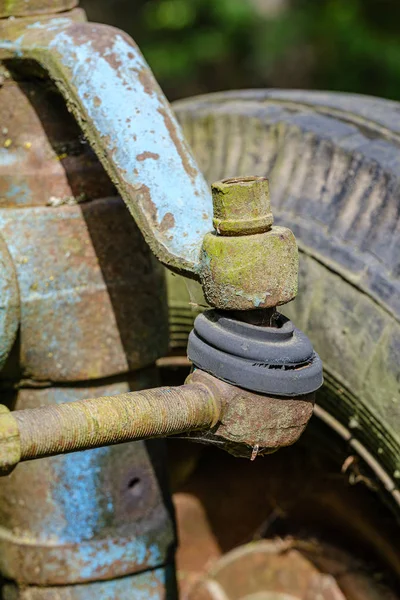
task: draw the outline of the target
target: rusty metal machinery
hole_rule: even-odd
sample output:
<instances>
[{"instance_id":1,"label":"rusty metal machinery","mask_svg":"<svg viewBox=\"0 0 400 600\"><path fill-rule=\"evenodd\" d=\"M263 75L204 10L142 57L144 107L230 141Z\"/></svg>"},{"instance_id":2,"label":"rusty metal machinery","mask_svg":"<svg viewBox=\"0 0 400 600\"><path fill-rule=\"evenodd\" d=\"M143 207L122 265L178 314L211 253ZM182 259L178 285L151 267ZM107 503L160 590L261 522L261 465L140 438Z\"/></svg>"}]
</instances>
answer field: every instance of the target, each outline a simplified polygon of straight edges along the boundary
<instances>
[{"instance_id":1,"label":"rusty metal machinery","mask_svg":"<svg viewBox=\"0 0 400 600\"><path fill-rule=\"evenodd\" d=\"M0 1L0 136L0 232L4 241L0 246L0 357L2 401L0 416L0 465L5 474L0 487L0 571L5 580L3 597L29 600L98 598L176 598L173 557L176 540L165 472L165 454L162 440L139 441L180 434L225 447L228 451L251 458L296 442L311 417L315 391L322 383L320 361L305 343L306 352L277 356L270 343L276 332L286 332L275 307L294 298L297 291L297 247L293 234L284 227L273 227L267 179L250 177L219 182L213 186L214 231L212 225L212 199L167 102L134 42L116 29L88 23L74 1ZM228 349L209 337L210 348L220 351L218 369L194 359L196 368L184 385L174 388L159 388L154 362L167 352L168 334L164 271L151 252L169 269L200 281L209 304L230 322L238 323L240 372L256 368L263 385L224 376L221 364L232 359ZM256 332L257 356L245 353L249 329ZM287 384L302 379L314 368L312 382L306 387Z\"/></svg>"}]
</instances>

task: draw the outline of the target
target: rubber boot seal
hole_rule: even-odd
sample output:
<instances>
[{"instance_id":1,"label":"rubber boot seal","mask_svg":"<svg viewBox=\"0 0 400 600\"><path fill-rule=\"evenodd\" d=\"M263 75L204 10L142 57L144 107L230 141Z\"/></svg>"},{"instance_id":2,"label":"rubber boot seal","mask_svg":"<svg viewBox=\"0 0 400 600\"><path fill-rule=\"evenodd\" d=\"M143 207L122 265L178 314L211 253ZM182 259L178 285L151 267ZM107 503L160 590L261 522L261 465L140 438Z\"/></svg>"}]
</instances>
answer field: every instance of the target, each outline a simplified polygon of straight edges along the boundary
<instances>
[{"instance_id":1,"label":"rubber boot seal","mask_svg":"<svg viewBox=\"0 0 400 600\"><path fill-rule=\"evenodd\" d=\"M257 326L233 319L225 313L215 310L207 310L196 318L193 329L189 337L188 356L195 366L224 381L249 390L265 394L294 397L311 393L320 388L323 382L322 363L305 334L296 328L290 320L280 314L276 327Z\"/></svg>"}]
</instances>

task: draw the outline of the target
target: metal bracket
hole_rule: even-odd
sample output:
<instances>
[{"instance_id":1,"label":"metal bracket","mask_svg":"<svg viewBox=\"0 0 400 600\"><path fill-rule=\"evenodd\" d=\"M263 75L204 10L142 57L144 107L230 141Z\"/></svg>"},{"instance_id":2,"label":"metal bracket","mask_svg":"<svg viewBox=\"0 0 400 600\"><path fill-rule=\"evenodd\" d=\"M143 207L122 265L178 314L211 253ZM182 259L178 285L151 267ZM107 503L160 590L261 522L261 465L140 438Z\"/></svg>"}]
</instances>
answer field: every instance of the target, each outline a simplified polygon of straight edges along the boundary
<instances>
[{"instance_id":1,"label":"metal bracket","mask_svg":"<svg viewBox=\"0 0 400 600\"><path fill-rule=\"evenodd\" d=\"M197 277L200 252L204 235L212 229L212 204L210 191L187 146L180 128L167 101L139 50L131 38L113 27L84 22L83 11L75 10L54 17L7 19L0 22L0 59L29 59L39 63L58 87L92 147L113 181L157 258L172 269L192 277Z\"/></svg>"}]
</instances>

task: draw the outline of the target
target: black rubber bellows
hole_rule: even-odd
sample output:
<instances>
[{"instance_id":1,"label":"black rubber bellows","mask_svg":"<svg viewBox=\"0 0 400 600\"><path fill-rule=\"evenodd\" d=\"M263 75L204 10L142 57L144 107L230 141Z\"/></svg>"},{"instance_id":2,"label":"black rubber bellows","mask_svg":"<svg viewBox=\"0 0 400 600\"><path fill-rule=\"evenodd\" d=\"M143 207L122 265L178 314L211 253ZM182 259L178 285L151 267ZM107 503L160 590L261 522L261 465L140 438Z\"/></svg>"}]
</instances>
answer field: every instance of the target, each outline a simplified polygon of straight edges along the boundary
<instances>
[{"instance_id":1,"label":"black rubber bellows","mask_svg":"<svg viewBox=\"0 0 400 600\"><path fill-rule=\"evenodd\" d=\"M280 314L275 327L257 326L230 318L229 314L213 310L207 310L196 318L193 329L189 337L188 356L196 367L205 371L224 381L255 392L281 396L298 396L314 392L323 384L322 363L319 356L315 353L307 336L295 327L290 320Z\"/></svg>"}]
</instances>

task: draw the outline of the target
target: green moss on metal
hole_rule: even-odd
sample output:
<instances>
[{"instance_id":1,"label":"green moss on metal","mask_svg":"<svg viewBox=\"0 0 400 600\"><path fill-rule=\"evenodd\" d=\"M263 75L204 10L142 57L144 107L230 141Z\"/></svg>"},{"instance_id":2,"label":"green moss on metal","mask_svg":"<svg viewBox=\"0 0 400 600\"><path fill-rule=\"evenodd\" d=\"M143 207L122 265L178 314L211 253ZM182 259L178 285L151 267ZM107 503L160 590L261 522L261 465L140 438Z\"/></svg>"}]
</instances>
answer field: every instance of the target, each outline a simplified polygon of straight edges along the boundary
<instances>
[{"instance_id":1,"label":"green moss on metal","mask_svg":"<svg viewBox=\"0 0 400 600\"><path fill-rule=\"evenodd\" d=\"M214 233L207 234L204 240L201 259L201 280L207 301L213 306L222 309L244 310L273 307L290 301L296 296L298 284L298 257L296 241L291 231L282 227L273 227L269 232L245 236L219 236Z\"/></svg>"},{"instance_id":2,"label":"green moss on metal","mask_svg":"<svg viewBox=\"0 0 400 600\"><path fill-rule=\"evenodd\" d=\"M212 184L212 190L214 214L213 224L216 230L224 235L242 235L267 231L273 223L273 216L271 211L268 179L264 177L237 177L239 178L226 179Z\"/></svg>"}]
</instances>

